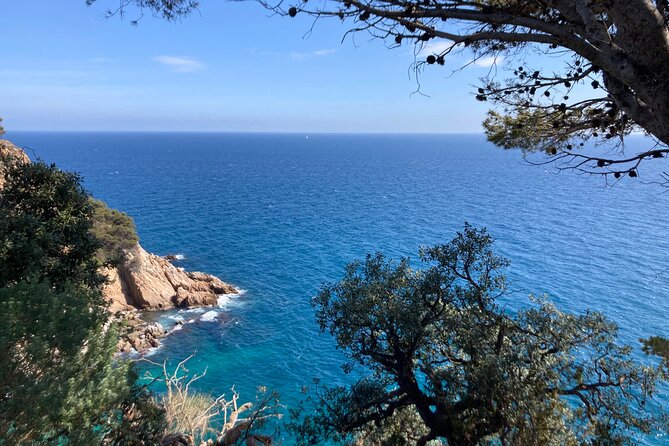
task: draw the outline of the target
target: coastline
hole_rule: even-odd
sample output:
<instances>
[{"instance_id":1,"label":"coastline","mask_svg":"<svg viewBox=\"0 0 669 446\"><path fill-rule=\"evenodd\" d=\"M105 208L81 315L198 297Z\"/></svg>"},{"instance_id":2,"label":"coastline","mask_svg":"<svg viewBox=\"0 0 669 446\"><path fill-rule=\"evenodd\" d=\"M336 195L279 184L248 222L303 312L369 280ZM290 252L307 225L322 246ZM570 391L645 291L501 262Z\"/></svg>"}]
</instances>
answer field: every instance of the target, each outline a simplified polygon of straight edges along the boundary
<instances>
[{"instance_id":1,"label":"coastline","mask_svg":"<svg viewBox=\"0 0 669 446\"><path fill-rule=\"evenodd\" d=\"M161 257L145 251L139 243L131 249L124 251L121 262L114 268L108 268L104 270L109 280L103 289L104 298L109 302L109 310L121 326L118 348L119 353L137 353L142 354L161 345L160 339L178 330L183 321L176 321L173 327L167 328L157 321L149 322L142 316L147 312L156 312L183 309L206 308L219 306L220 296L238 295L240 291L237 287L222 281L218 277L197 271L191 272L173 265L172 261L176 260L175 256Z\"/></svg>"},{"instance_id":2,"label":"coastline","mask_svg":"<svg viewBox=\"0 0 669 446\"><path fill-rule=\"evenodd\" d=\"M150 349L159 347L161 338L178 330L178 323L168 331L158 322L146 322L142 316L144 311L160 311L176 309L204 308L217 306L221 295L239 295L241 290L213 275L196 271L187 271L171 263L183 259L183 255L172 255L161 257L146 251L139 243L131 218L121 212L109 208L102 202L94 199L99 209L100 205L107 212L114 214L101 224L120 229L123 220L128 225L135 242L130 248L112 247L119 251L119 258L115 266L102 266L99 272L108 279L102 290L103 296L109 304L108 309L112 316L111 321L118 322L120 335L117 350L122 353L136 352L142 354ZM4 167L14 163L23 164L32 162L24 150L5 139L0 139L0 189L4 184Z\"/></svg>"}]
</instances>

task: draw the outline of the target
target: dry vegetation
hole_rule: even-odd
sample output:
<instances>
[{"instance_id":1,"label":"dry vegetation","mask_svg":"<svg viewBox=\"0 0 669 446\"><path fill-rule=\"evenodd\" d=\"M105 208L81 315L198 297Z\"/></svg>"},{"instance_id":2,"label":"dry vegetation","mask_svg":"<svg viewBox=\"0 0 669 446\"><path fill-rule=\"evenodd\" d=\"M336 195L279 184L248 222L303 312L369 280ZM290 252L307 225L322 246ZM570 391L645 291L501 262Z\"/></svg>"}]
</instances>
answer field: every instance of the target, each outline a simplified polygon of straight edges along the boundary
<instances>
[{"instance_id":1,"label":"dry vegetation","mask_svg":"<svg viewBox=\"0 0 669 446\"><path fill-rule=\"evenodd\" d=\"M204 445L233 445L237 444L258 445L270 445L273 438L257 433L269 419L281 417L277 398L275 394L266 392L264 388L259 389L260 396L255 403L247 402L239 405L239 394L232 388L229 400L226 395L214 396L194 390L194 383L206 375L206 369L201 373L190 374L186 366L192 355L179 363L173 371L169 371L166 361L160 364L144 359L149 363L160 367L161 371L159 377L151 377L154 382L162 383L165 387L165 392L155 396L155 403L164 409L167 426L165 438L169 441L178 438L193 444ZM249 415L244 418L242 414Z\"/></svg>"}]
</instances>

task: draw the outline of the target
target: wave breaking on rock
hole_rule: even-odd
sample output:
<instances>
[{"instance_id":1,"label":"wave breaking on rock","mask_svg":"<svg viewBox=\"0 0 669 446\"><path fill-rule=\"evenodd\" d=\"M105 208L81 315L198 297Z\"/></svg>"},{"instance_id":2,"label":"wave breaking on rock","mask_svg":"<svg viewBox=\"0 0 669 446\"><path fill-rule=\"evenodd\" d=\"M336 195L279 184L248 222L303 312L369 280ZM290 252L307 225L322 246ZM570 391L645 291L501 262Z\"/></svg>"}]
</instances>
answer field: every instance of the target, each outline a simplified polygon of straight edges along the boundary
<instances>
[{"instance_id":1,"label":"wave breaking on rock","mask_svg":"<svg viewBox=\"0 0 669 446\"><path fill-rule=\"evenodd\" d=\"M200 272L189 272L175 266L164 258L148 252L138 244L131 249L124 252L123 259L116 268L104 268L103 272L109 279L102 292L109 303L109 310L119 319L126 323L119 344L119 351L126 352L136 351L143 352L160 345L159 339L169 333L158 323L147 323L142 320L140 311L150 311L220 306L222 300L228 300L231 296L240 294L240 290L212 275Z\"/></svg>"}]
</instances>

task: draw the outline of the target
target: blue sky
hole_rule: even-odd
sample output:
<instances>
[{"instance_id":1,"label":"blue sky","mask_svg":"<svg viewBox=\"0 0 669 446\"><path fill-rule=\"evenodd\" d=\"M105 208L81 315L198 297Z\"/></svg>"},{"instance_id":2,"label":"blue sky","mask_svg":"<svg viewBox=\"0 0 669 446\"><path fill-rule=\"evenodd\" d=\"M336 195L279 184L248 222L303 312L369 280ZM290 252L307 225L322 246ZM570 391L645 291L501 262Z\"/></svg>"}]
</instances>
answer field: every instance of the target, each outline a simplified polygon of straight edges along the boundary
<instances>
[{"instance_id":1,"label":"blue sky","mask_svg":"<svg viewBox=\"0 0 669 446\"><path fill-rule=\"evenodd\" d=\"M1 0L0 7L2 34L2 63L0 67L0 111L6 130L124 130L340 132L479 132L487 106L473 99L476 81L491 69L484 63L451 73L467 61L467 55L455 55L444 67L432 66L420 75L421 94L410 94L418 87L410 66L414 59L413 44L393 50L363 34L341 41L347 26L335 20L320 21L307 37L312 21L306 17L288 18L272 17L255 2L202 1L200 11L174 24L145 15L138 26L131 26L132 11L124 21L117 17L105 19L104 10L118 4L118 0L100 0L92 7L85 7L85 0Z\"/></svg>"}]
</instances>

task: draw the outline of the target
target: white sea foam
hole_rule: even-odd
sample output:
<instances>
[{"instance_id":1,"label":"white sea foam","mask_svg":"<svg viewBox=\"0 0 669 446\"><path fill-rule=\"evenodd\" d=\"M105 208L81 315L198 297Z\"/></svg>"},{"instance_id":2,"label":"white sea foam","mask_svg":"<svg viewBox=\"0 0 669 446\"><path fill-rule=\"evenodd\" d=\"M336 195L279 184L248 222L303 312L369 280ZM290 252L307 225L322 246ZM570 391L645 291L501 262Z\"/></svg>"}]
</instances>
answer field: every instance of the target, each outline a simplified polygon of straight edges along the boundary
<instances>
[{"instance_id":1,"label":"white sea foam","mask_svg":"<svg viewBox=\"0 0 669 446\"><path fill-rule=\"evenodd\" d=\"M153 355L163 347L163 346L162 342L158 347L153 347L146 350L143 354L139 354L139 356L144 357L149 357Z\"/></svg>"},{"instance_id":2,"label":"white sea foam","mask_svg":"<svg viewBox=\"0 0 669 446\"><path fill-rule=\"evenodd\" d=\"M200 318L201 321L210 322L214 322L217 318L219 314L218 313L218 312L212 310L207 312L203 314Z\"/></svg>"},{"instance_id":3,"label":"white sea foam","mask_svg":"<svg viewBox=\"0 0 669 446\"><path fill-rule=\"evenodd\" d=\"M226 307L231 301L231 297L235 295L232 294L222 294L218 295L217 303L220 308L226 308Z\"/></svg>"},{"instance_id":4,"label":"white sea foam","mask_svg":"<svg viewBox=\"0 0 669 446\"><path fill-rule=\"evenodd\" d=\"M219 307L225 309L230 304L234 302L233 298L241 296L245 294L248 291L244 289L237 289L237 292L233 293L221 294L218 295L218 300L217 302Z\"/></svg>"},{"instance_id":5,"label":"white sea foam","mask_svg":"<svg viewBox=\"0 0 669 446\"><path fill-rule=\"evenodd\" d=\"M185 259L185 255L183 254L175 254L174 257L176 260L183 260Z\"/></svg>"},{"instance_id":6,"label":"white sea foam","mask_svg":"<svg viewBox=\"0 0 669 446\"><path fill-rule=\"evenodd\" d=\"M168 315L167 318L178 322L179 321L183 321L184 319L184 317L182 315L178 314L174 314L172 315Z\"/></svg>"},{"instance_id":7,"label":"white sea foam","mask_svg":"<svg viewBox=\"0 0 669 446\"><path fill-rule=\"evenodd\" d=\"M179 310L179 313L201 313L205 311L207 311L203 308L199 307L197 308L185 309Z\"/></svg>"}]
</instances>

